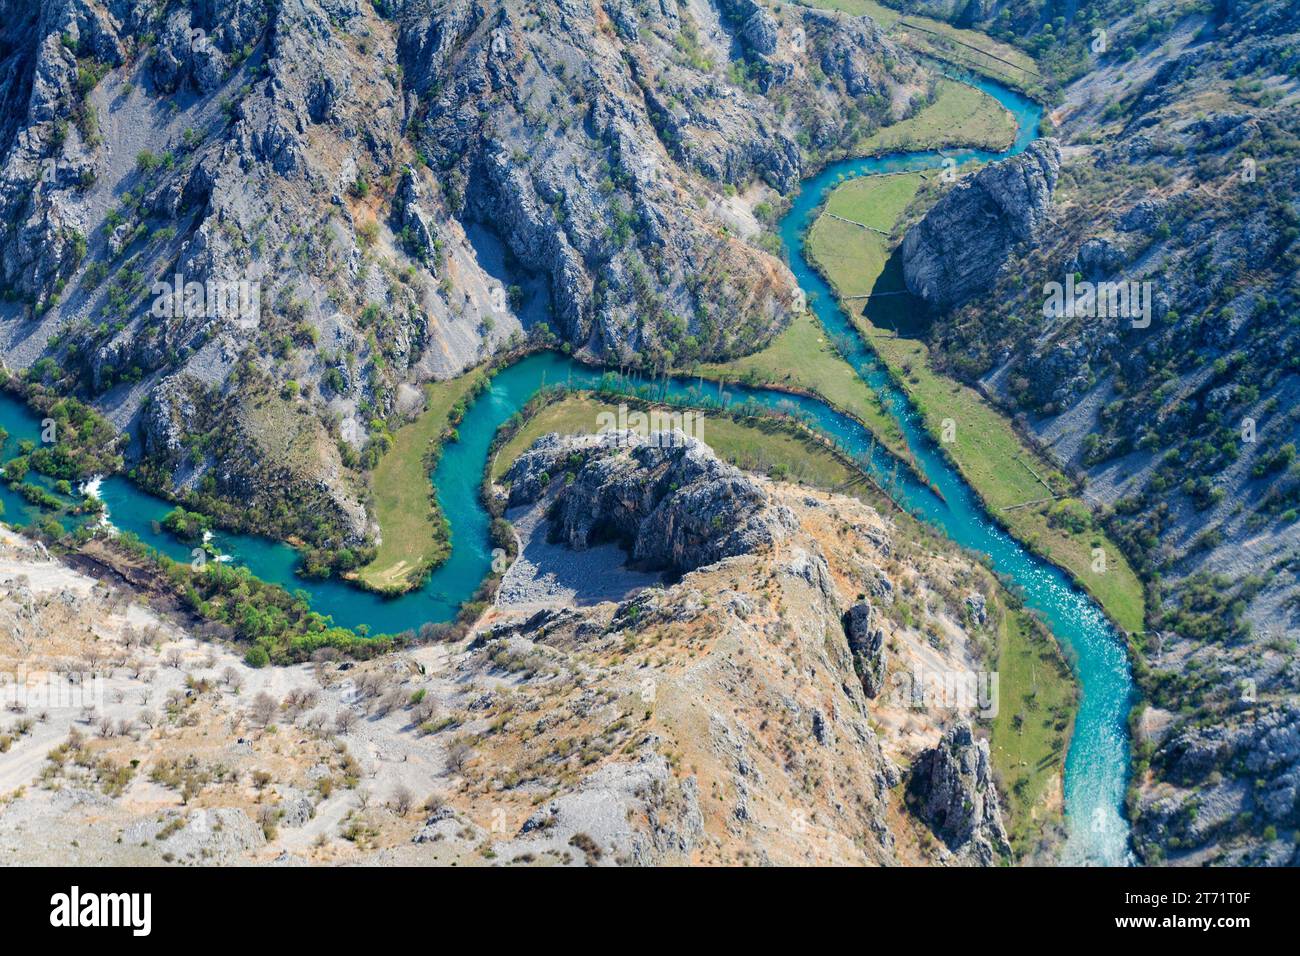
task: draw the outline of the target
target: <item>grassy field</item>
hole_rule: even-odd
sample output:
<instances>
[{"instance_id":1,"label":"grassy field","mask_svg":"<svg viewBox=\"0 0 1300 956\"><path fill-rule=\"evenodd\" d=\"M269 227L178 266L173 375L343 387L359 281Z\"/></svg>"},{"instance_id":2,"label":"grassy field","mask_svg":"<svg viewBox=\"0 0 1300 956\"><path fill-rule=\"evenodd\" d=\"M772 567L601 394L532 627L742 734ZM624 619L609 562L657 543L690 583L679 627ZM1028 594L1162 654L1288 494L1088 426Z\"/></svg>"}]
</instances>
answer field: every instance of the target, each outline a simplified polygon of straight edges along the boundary
<instances>
[{"instance_id":1,"label":"grassy field","mask_svg":"<svg viewBox=\"0 0 1300 956\"><path fill-rule=\"evenodd\" d=\"M849 219L883 232L889 232L915 195L924 176L918 172L876 176L866 176L848 180L831 194L826 209L827 213Z\"/></svg>"},{"instance_id":2,"label":"grassy field","mask_svg":"<svg viewBox=\"0 0 1300 956\"><path fill-rule=\"evenodd\" d=\"M810 255L826 270L836 276L836 292L842 296L863 296L875 292L887 291L882 287L877 287L877 280L885 270L888 257L888 246L885 238L859 226L824 215L817 219L808 234L807 247Z\"/></svg>"},{"instance_id":3,"label":"grassy field","mask_svg":"<svg viewBox=\"0 0 1300 956\"><path fill-rule=\"evenodd\" d=\"M801 1L802 5L818 9L837 10L855 16L869 16L885 29L889 29L903 16L900 12L884 6L875 0L814 0Z\"/></svg>"},{"instance_id":4,"label":"grassy field","mask_svg":"<svg viewBox=\"0 0 1300 956\"><path fill-rule=\"evenodd\" d=\"M857 472L830 453L817 440L803 437L778 424L741 423L724 416L711 416L705 411L698 436L721 458L746 470L823 489L836 489L857 478ZM522 451L545 433L583 434L595 432L600 412L617 412L617 406L587 395L574 395L545 407L527 422L502 448L492 464L491 473L493 480L498 480Z\"/></svg>"},{"instance_id":5,"label":"grassy field","mask_svg":"<svg viewBox=\"0 0 1300 956\"><path fill-rule=\"evenodd\" d=\"M917 313L906 295L884 298L843 302L860 330L908 391L932 434L939 435L945 418L956 422L955 441L945 445L966 480L978 491L993 512L1023 541L1070 573L1097 599L1113 620L1128 631L1143 628L1144 600L1143 586L1120 552L1101 532L1091 528L1076 530L1048 523L1052 491L1068 491L1066 477L1022 443L1009 421L975 390L932 371L926 346L907 325ZM809 252L842 297L882 288L901 288L897 257L890 254L890 240L875 233L822 216L810 232ZM850 182L852 204L871 207L873 189L879 188L884 198L879 206L898 207L898 185L882 178ZM1098 547L1106 555L1103 570L1094 570L1094 551Z\"/></svg>"},{"instance_id":6,"label":"grassy field","mask_svg":"<svg viewBox=\"0 0 1300 956\"><path fill-rule=\"evenodd\" d=\"M980 32L958 28L943 21L911 14L904 14L875 0L799 0L803 5L820 9L837 10L855 16L869 16L887 32L892 40L906 44L918 52L966 67L1031 93L1042 92L1042 82L1034 59L1022 50Z\"/></svg>"},{"instance_id":7,"label":"grassy field","mask_svg":"<svg viewBox=\"0 0 1300 956\"><path fill-rule=\"evenodd\" d=\"M729 363L704 365L697 371L706 378L779 386L813 393L864 422L883 445L905 460L911 459L897 421L881 408L874 394L838 352L815 317L806 313L799 316L763 350ZM856 226L845 226L859 232L866 232Z\"/></svg>"},{"instance_id":8,"label":"grassy field","mask_svg":"<svg viewBox=\"0 0 1300 956\"><path fill-rule=\"evenodd\" d=\"M483 373L474 371L450 380L430 384L426 389L426 407L419 417L395 431L393 445L377 464L372 475L375 514L380 526L382 539L375 560L357 571L356 578L368 587L385 592L401 591L417 584L422 571L446 559L450 546L443 529L441 513L434 496L426 459L428 453L446 429L451 409L473 386Z\"/></svg>"},{"instance_id":9,"label":"grassy field","mask_svg":"<svg viewBox=\"0 0 1300 956\"><path fill-rule=\"evenodd\" d=\"M1009 148L1015 140L1016 123L1012 114L986 93L965 84L942 78L939 83L936 100L915 116L878 130L858 144L857 151L864 153L879 153L935 149L947 146L968 146L997 151Z\"/></svg>"},{"instance_id":10,"label":"grassy field","mask_svg":"<svg viewBox=\"0 0 1300 956\"><path fill-rule=\"evenodd\" d=\"M1075 682L1051 638L1040 634L1024 611L1007 611L1000 625L997 671L999 677L998 710L990 733L990 757L1004 790L1004 819L1011 843L1018 856L1031 852L1043 834L1045 823L1062 819L1061 779L1076 707Z\"/></svg>"}]
</instances>

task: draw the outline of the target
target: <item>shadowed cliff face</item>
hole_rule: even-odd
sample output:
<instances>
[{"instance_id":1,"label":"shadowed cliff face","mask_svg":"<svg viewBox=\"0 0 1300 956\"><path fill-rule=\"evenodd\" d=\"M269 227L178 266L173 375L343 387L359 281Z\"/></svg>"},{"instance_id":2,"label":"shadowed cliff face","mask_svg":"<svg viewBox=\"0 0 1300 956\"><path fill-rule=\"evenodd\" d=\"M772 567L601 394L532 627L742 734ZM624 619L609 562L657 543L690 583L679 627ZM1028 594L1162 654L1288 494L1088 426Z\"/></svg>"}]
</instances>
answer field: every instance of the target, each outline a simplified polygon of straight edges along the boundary
<instances>
[{"instance_id":1,"label":"shadowed cliff face","mask_svg":"<svg viewBox=\"0 0 1300 956\"><path fill-rule=\"evenodd\" d=\"M140 0L2 0L0 212L7 226L0 238L0 335L10 367L31 368L50 385L91 398L122 428L141 428L146 479L162 488L197 487L211 474L219 497L257 504L266 515L284 498L311 502L309 511L273 520L280 533L305 520L308 538L321 545L358 544L370 536L358 467L384 448L384 428L419 400L411 385L451 375L526 334L561 338L592 358L659 367L759 348L802 304L765 224L808 167L901 115L932 79L865 19L756 2L427 2L423 0L194 0L160 6ZM221 408L223 425L186 410Z\"/></svg>"},{"instance_id":2,"label":"shadowed cliff face","mask_svg":"<svg viewBox=\"0 0 1300 956\"><path fill-rule=\"evenodd\" d=\"M786 534L795 521L788 512L772 506L759 481L718 459L702 441L673 432L671 445L622 431L585 438L544 437L516 462L509 473L511 505L530 504L548 494L555 535L579 551L603 539L614 538L627 546L634 560L652 569L683 573L728 557L763 549Z\"/></svg>"},{"instance_id":3,"label":"shadowed cliff face","mask_svg":"<svg viewBox=\"0 0 1300 956\"><path fill-rule=\"evenodd\" d=\"M1009 847L1000 812L998 792L994 783L987 741L975 738L968 723L960 721L947 728L937 746L922 753L912 767L909 789L917 814L926 820L960 861L974 865L991 865L1008 852Z\"/></svg>"},{"instance_id":4,"label":"shadowed cliff face","mask_svg":"<svg viewBox=\"0 0 1300 956\"><path fill-rule=\"evenodd\" d=\"M776 13L750 0L722 3L620 2L601 6L575 2L509 4L481 13L466 3L432 4L403 18L400 52L413 102L415 142L434 162L456 214L494 229L524 266L549 278L556 332L595 355L651 364L752 350L796 309L793 280L782 264L720 227L707 184L789 193L809 161L841 146L862 117L888 118L920 76L869 21L792 8Z\"/></svg>"}]
</instances>

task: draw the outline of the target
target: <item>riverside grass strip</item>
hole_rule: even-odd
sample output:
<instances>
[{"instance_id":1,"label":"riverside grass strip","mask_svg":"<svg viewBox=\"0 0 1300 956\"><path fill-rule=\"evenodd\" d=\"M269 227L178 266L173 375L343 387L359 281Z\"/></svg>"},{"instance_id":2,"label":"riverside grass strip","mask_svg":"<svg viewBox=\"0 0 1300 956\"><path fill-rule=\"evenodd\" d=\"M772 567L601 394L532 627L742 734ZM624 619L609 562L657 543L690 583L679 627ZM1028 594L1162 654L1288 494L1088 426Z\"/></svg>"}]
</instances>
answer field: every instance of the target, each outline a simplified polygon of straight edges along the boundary
<instances>
[{"instance_id":1,"label":"riverside grass strip","mask_svg":"<svg viewBox=\"0 0 1300 956\"><path fill-rule=\"evenodd\" d=\"M869 429L887 450L905 462L911 462L912 458L897 422L880 404L875 394L843 358L814 315L805 312L799 316L765 348L755 353L729 362L702 365L696 371L703 379L785 389L808 394L857 419ZM844 227L859 232L855 227Z\"/></svg>"},{"instance_id":2,"label":"riverside grass strip","mask_svg":"<svg viewBox=\"0 0 1300 956\"><path fill-rule=\"evenodd\" d=\"M488 376L480 367L453 379L432 383L426 387L426 404L423 413L394 432L392 448L377 462L372 479L375 515L381 527L381 542L374 559L355 574L358 584L383 593L400 593L417 585L426 571L445 560L450 553L449 536L431 484L431 455L435 454L452 423L453 413Z\"/></svg>"},{"instance_id":3,"label":"riverside grass strip","mask_svg":"<svg viewBox=\"0 0 1300 956\"><path fill-rule=\"evenodd\" d=\"M1023 50L977 31L960 28L941 20L900 11L875 0L798 0L806 7L839 11L854 16L868 16L887 32L892 40L908 44L919 54L933 57L982 74L1033 95L1042 93L1043 81L1036 60Z\"/></svg>"},{"instance_id":4,"label":"riverside grass strip","mask_svg":"<svg viewBox=\"0 0 1300 956\"><path fill-rule=\"evenodd\" d=\"M1081 501L1068 496L1030 508L1022 505L1041 496L1044 485L1054 494L1066 493L1071 482L1023 442L1010 422L976 390L937 373L930 365L927 346L909 332L908 296L844 300L874 290L883 276L894 275L886 284L891 289L901 286L902 278L888 241L876 234L841 224L822 215L811 228L807 246L810 258L828 279L854 323L920 411L928 430L937 437L946 418L958 423L955 442L941 446L985 504L1020 541L1065 570L1098 601L1112 621L1128 632L1141 631L1145 616L1145 591L1142 583L1118 547L1092 522L1077 530L1061 520L1061 510ZM875 178L865 177L852 181L854 204L870 206ZM882 205L896 206L897 183L881 183ZM1095 552L1099 547L1105 554L1104 571L1097 571ZM845 250L842 236L851 235L852 248ZM1024 467L1006 468L1012 460L1020 460Z\"/></svg>"},{"instance_id":5,"label":"riverside grass strip","mask_svg":"<svg viewBox=\"0 0 1300 956\"><path fill-rule=\"evenodd\" d=\"M1015 140L1016 122L1010 113L988 94L968 85L944 78L938 81L936 100L914 116L877 130L857 144L856 150L864 155L937 149L948 147L973 147L997 152L1009 148Z\"/></svg>"}]
</instances>

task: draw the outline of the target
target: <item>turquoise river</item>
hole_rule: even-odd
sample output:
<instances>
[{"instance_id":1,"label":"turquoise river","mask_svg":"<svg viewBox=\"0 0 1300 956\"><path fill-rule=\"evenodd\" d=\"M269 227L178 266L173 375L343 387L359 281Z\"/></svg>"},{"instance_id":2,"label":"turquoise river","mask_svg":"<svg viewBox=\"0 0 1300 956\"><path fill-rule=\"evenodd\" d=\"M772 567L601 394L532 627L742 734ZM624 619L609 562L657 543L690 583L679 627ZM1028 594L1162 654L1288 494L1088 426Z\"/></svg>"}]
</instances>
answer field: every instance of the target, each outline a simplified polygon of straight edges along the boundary
<instances>
[{"instance_id":1,"label":"turquoise river","mask_svg":"<svg viewBox=\"0 0 1300 956\"><path fill-rule=\"evenodd\" d=\"M1122 639L1095 604L1057 568L1029 552L998 527L926 433L905 394L893 382L837 304L831 290L805 259L803 241L810 219L832 189L848 177L939 167L946 155L960 162L996 160L1023 150L1037 135L1041 106L991 81L964 77L1012 111L1019 125L1015 144L1005 153L966 151L912 153L836 162L806 181L780 226L793 272L832 341L896 416L918 464L935 489L895 465L859 423L818 401L767 389L699 387L693 379L622 383L667 400L705 406L717 402L748 402L774 410L794 412L856 459L879 480L897 470L891 491L899 505L938 528L957 544L987 555L993 568L1020 588L1029 607L1039 612L1066 651L1083 691L1066 765L1064 798L1069 831L1064 858L1069 863L1119 865L1129 863L1128 829L1123 810L1129 756L1126 718L1134 692ZM296 575L297 554L289 545L259 537L219 532L212 543L223 553L264 580L307 593L314 609L349 627L366 625L372 634L395 633L452 617L490 571L489 518L477 494L493 435L539 388L549 385L593 386L610 380L607 374L556 353L531 354L498 372L489 390L472 403L459 429L459 441L448 443L431 478L451 529L452 553L419 590L389 600L336 580L309 580ZM131 532L175 560L190 560L190 548L156 526L172 505L141 491L122 476L109 476L98 487L114 527ZM28 410L9 397L0 397L0 424L10 435L0 455L11 458L21 440L39 441L39 424ZM0 484L5 520L19 526L40 516L22 497Z\"/></svg>"}]
</instances>

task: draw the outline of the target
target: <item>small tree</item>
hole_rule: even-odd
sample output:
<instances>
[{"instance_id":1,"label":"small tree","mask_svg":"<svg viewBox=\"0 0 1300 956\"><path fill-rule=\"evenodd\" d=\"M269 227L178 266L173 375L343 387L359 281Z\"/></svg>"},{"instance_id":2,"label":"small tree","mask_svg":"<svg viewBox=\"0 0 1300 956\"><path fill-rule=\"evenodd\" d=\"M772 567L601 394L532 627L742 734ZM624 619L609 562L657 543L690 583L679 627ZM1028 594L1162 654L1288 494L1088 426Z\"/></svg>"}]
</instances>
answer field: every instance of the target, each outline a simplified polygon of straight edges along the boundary
<instances>
[{"instance_id":1,"label":"small tree","mask_svg":"<svg viewBox=\"0 0 1300 956\"><path fill-rule=\"evenodd\" d=\"M472 755L472 749L467 742L462 739L454 742L449 748L447 754L447 767L454 773L462 773L467 766Z\"/></svg>"},{"instance_id":2,"label":"small tree","mask_svg":"<svg viewBox=\"0 0 1300 956\"><path fill-rule=\"evenodd\" d=\"M259 692L253 700L250 710L250 717L257 726L266 727L273 721L278 709L276 701L267 692Z\"/></svg>"},{"instance_id":3,"label":"small tree","mask_svg":"<svg viewBox=\"0 0 1300 956\"><path fill-rule=\"evenodd\" d=\"M265 837L268 841L275 840L277 833L276 825L280 816L279 808L275 805L267 804L260 807L258 811L258 822L262 829Z\"/></svg>"},{"instance_id":4,"label":"small tree","mask_svg":"<svg viewBox=\"0 0 1300 956\"><path fill-rule=\"evenodd\" d=\"M400 785L393 791L391 806L394 811L400 816L406 816L410 811L414 803L414 797L411 791L404 786Z\"/></svg>"},{"instance_id":5,"label":"small tree","mask_svg":"<svg viewBox=\"0 0 1300 956\"><path fill-rule=\"evenodd\" d=\"M437 712L438 707L436 702L431 698L424 697L412 707L413 724L420 725L432 720Z\"/></svg>"},{"instance_id":6,"label":"small tree","mask_svg":"<svg viewBox=\"0 0 1300 956\"><path fill-rule=\"evenodd\" d=\"M444 795L440 793L432 793L426 800L423 805L423 809L427 812L434 813L441 809L446 803L446 799Z\"/></svg>"},{"instance_id":7,"label":"small tree","mask_svg":"<svg viewBox=\"0 0 1300 956\"><path fill-rule=\"evenodd\" d=\"M398 688L385 693L378 700L375 705L374 711L376 715L381 717L386 716L395 709L400 708L403 704L405 700L404 696Z\"/></svg>"}]
</instances>

